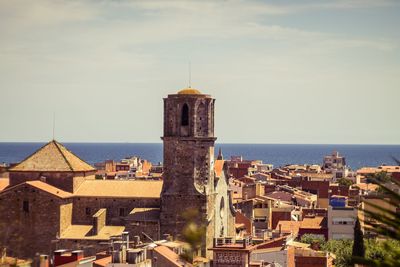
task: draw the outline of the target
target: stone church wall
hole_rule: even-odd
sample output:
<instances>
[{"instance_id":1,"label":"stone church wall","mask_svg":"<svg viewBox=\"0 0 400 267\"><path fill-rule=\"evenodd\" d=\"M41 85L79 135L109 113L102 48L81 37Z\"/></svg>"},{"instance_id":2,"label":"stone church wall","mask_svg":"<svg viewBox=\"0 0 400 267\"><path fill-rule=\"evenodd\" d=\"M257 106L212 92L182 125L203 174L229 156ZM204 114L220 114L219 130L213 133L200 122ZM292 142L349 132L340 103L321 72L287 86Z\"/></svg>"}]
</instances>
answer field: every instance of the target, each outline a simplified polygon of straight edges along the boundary
<instances>
[{"instance_id":1,"label":"stone church wall","mask_svg":"<svg viewBox=\"0 0 400 267\"><path fill-rule=\"evenodd\" d=\"M152 208L160 208L160 199L142 198L108 198L86 197L73 197L73 224L92 224L92 216L100 209L104 208L107 210L106 221L106 225L124 225L124 217L128 215L132 210L134 208L143 208L147 207Z\"/></svg>"},{"instance_id":2,"label":"stone church wall","mask_svg":"<svg viewBox=\"0 0 400 267\"><path fill-rule=\"evenodd\" d=\"M0 195L0 246L5 246L7 249L7 254L24 258L33 258L36 253L50 254L53 249L51 241L56 239L57 233L60 233L60 205L68 205L69 199L61 199L46 192L40 191L35 188L28 185L21 185L11 190L3 191Z\"/></svg>"}]
</instances>

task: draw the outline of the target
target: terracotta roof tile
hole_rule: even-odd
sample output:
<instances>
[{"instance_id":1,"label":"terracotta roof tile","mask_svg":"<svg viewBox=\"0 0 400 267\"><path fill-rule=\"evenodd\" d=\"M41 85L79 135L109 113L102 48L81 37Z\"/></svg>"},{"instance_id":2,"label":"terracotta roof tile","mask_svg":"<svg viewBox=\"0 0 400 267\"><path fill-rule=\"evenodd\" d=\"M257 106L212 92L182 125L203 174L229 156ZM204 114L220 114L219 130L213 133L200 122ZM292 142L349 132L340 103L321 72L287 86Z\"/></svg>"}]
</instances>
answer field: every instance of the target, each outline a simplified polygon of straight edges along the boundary
<instances>
[{"instance_id":1,"label":"terracotta roof tile","mask_svg":"<svg viewBox=\"0 0 400 267\"><path fill-rule=\"evenodd\" d=\"M378 189L379 187L379 185L370 183L360 183L352 185L355 186L361 189L362 190L369 190L374 191Z\"/></svg>"},{"instance_id":2,"label":"terracotta roof tile","mask_svg":"<svg viewBox=\"0 0 400 267\"><path fill-rule=\"evenodd\" d=\"M95 169L91 166L79 158L61 144L54 140L45 145L21 162L15 166L9 169L9 171L47 171L54 172L71 171L75 172L82 171L94 171Z\"/></svg>"},{"instance_id":3,"label":"terracotta roof tile","mask_svg":"<svg viewBox=\"0 0 400 267\"><path fill-rule=\"evenodd\" d=\"M130 198L159 198L161 191L163 182L151 180L148 181L138 180L85 180L79 187L73 196L89 197Z\"/></svg>"},{"instance_id":4,"label":"terracotta roof tile","mask_svg":"<svg viewBox=\"0 0 400 267\"><path fill-rule=\"evenodd\" d=\"M6 188L9 184L9 179L7 178L1 178L0 181L0 191L1 191Z\"/></svg>"},{"instance_id":5,"label":"terracotta roof tile","mask_svg":"<svg viewBox=\"0 0 400 267\"><path fill-rule=\"evenodd\" d=\"M221 177L223 170L224 162L226 161L222 160L216 160L215 163L214 167L215 171L216 177Z\"/></svg>"},{"instance_id":6,"label":"terracotta roof tile","mask_svg":"<svg viewBox=\"0 0 400 267\"><path fill-rule=\"evenodd\" d=\"M304 218L302 222L301 220L301 224L300 228L314 229L318 229L322 228L322 224L323 224L324 217L317 216L313 218Z\"/></svg>"},{"instance_id":7,"label":"terracotta roof tile","mask_svg":"<svg viewBox=\"0 0 400 267\"><path fill-rule=\"evenodd\" d=\"M97 260L93 262L93 266L96 267L104 267L108 265L112 261L112 257L110 256L106 257L100 259L97 259Z\"/></svg>"},{"instance_id":8,"label":"terracotta roof tile","mask_svg":"<svg viewBox=\"0 0 400 267\"><path fill-rule=\"evenodd\" d=\"M281 225L281 231L287 233L292 233L295 237L298 234L301 223L300 221L286 221L280 220L282 221L279 221L277 226L276 229L277 230L279 230Z\"/></svg>"},{"instance_id":9,"label":"terracotta roof tile","mask_svg":"<svg viewBox=\"0 0 400 267\"><path fill-rule=\"evenodd\" d=\"M5 191L13 190L14 188L22 186L27 184L38 189L46 192L54 196L61 198L67 198L73 196L71 193L64 191L58 188L44 182L37 180L33 181L29 181L15 185L16 186L9 187L3 191L1 192L7 192Z\"/></svg>"},{"instance_id":10,"label":"terracotta roof tile","mask_svg":"<svg viewBox=\"0 0 400 267\"><path fill-rule=\"evenodd\" d=\"M72 194L68 192L62 190L58 188L46 183L41 181L36 180L34 181L27 181L26 183L37 188L47 192L53 195L57 196L61 198L67 198L72 196Z\"/></svg>"},{"instance_id":11,"label":"terracotta roof tile","mask_svg":"<svg viewBox=\"0 0 400 267\"><path fill-rule=\"evenodd\" d=\"M167 260L168 260L171 265L168 266L192 266L192 265L180 258L178 254L177 254L167 247L165 246L158 246L153 249L156 251L156 252Z\"/></svg>"},{"instance_id":12,"label":"terracotta roof tile","mask_svg":"<svg viewBox=\"0 0 400 267\"><path fill-rule=\"evenodd\" d=\"M92 225L70 225L66 230L61 233L60 239L74 239L97 240L109 240L111 236L120 235L121 235L125 228L124 226L104 226L97 235L90 235L91 231L93 227Z\"/></svg>"}]
</instances>

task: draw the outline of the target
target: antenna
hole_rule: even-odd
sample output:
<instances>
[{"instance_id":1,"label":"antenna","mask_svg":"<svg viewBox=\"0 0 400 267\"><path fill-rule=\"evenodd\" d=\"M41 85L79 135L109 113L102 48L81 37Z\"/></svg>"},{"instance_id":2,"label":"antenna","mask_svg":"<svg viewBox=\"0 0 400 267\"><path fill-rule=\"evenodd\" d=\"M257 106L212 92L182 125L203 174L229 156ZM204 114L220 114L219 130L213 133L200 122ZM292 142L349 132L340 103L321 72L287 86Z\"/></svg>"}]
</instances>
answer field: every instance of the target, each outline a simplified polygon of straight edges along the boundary
<instances>
[{"instance_id":1,"label":"antenna","mask_svg":"<svg viewBox=\"0 0 400 267\"><path fill-rule=\"evenodd\" d=\"M55 112L53 112L53 138L52 138L54 141L55 137L55 119L56 121L55 116Z\"/></svg>"},{"instance_id":2,"label":"antenna","mask_svg":"<svg viewBox=\"0 0 400 267\"><path fill-rule=\"evenodd\" d=\"M188 87L191 88L191 62L189 59L188 72L189 76L189 80Z\"/></svg>"}]
</instances>

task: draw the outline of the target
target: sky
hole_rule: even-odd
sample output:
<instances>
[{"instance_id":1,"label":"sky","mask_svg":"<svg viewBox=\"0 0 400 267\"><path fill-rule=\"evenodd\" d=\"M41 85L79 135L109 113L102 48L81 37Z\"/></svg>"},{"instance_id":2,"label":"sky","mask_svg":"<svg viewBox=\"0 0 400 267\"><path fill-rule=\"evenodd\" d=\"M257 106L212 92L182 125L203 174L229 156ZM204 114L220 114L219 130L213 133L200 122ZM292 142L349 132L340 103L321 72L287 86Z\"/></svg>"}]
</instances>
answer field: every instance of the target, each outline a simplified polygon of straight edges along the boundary
<instances>
[{"instance_id":1,"label":"sky","mask_svg":"<svg viewBox=\"0 0 400 267\"><path fill-rule=\"evenodd\" d=\"M62 142L161 142L163 111L162 98L188 86L188 66L191 61L191 86L216 98L215 121L215 133L220 143L385 144L400 144L400 1L371 0L349 1L330 0L306 1L100 1L0 0L0 142L45 142L53 138L53 117L55 113L55 139Z\"/></svg>"}]
</instances>

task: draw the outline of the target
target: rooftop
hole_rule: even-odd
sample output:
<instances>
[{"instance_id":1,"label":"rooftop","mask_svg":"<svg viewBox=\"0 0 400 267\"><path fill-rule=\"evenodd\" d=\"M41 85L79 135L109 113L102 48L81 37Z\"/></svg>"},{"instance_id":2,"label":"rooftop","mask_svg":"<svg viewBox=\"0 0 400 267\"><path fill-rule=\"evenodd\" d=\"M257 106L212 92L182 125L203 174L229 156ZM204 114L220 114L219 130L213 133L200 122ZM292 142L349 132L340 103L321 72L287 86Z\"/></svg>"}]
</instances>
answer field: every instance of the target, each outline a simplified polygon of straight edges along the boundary
<instances>
[{"instance_id":1,"label":"rooftop","mask_svg":"<svg viewBox=\"0 0 400 267\"><path fill-rule=\"evenodd\" d=\"M97 235L90 235L91 231L93 227L92 225L71 225L61 234L60 239L76 239L99 240L109 240L111 236L121 235L125 228L124 226L104 226Z\"/></svg>"},{"instance_id":2,"label":"rooftop","mask_svg":"<svg viewBox=\"0 0 400 267\"><path fill-rule=\"evenodd\" d=\"M32 154L15 166L9 169L10 172L16 171L53 172L79 172L94 171L95 169L84 161L75 155L65 147L53 139L52 141L48 143Z\"/></svg>"},{"instance_id":3,"label":"rooftop","mask_svg":"<svg viewBox=\"0 0 400 267\"><path fill-rule=\"evenodd\" d=\"M56 196L60 198L67 198L73 196L71 193L64 191L58 188L44 182L37 180L33 180L35 181L29 181L22 183L16 185L11 187L6 188L3 192L5 192L24 185L28 185L34 187L38 189L46 192L54 196Z\"/></svg>"},{"instance_id":4,"label":"rooftop","mask_svg":"<svg viewBox=\"0 0 400 267\"><path fill-rule=\"evenodd\" d=\"M169 266L192 266L190 263L190 265L179 257L179 255L172 251L172 250L165 246L158 246L153 249L158 253L158 254L168 260L170 264Z\"/></svg>"},{"instance_id":5,"label":"rooftop","mask_svg":"<svg viewBox=\"0 0 400 267\"><path fill-rule=\"evenodd\" d=\"M187 87L189 88L185 88L179 91L178 94L183 95L183 94L190 95L198 95L202 93L198 90L193 88Z\"/></svg>"},{"instance_id":6,"label":"rooftop","mask_svg":"<svg viewBox=\"0 0 400 267\"><path fill-rule=\"evenodd\" d=\"M7 178L0 178L0 191L1 191L6 188L9 184L9 179Z\"/></svg>"},{"instance_id":7,"label":"rooftop","mask_svg":"<svg viewBox=\"0 0 400 267\"><path fill-rule=\"evenodd\" d=\"M93 197L116 198L159 198L161 191L163 182L156 180L148 180L146 181L140 180L85 180L79 187L73 196L88 197Z\"/></svg>"}]
</instances>

